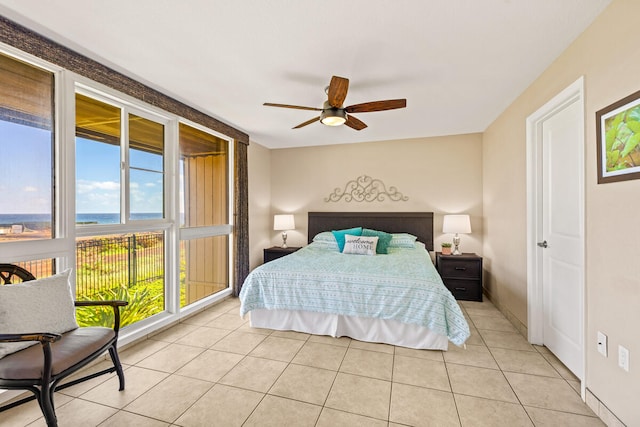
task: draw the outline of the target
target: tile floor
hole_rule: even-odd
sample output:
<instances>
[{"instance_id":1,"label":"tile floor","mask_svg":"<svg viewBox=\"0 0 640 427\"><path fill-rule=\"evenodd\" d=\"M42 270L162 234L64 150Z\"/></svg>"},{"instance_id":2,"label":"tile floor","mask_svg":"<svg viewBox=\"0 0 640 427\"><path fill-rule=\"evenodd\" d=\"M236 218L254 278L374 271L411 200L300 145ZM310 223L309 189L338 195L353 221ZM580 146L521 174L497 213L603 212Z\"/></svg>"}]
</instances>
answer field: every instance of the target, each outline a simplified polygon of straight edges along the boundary
<instances>
[{"instance_id":1,"label":"tile floor","mask_svg":"<svg viewBox=\"0 0 640 427\"><path fill-rule=\"evenodd\" d=\"M238 300L230 299L121 352L127 381L126 391L118 392L116 376L103 376L56 393L56 405L60 426L419 426L599 426L604 425L579 397L579 382L547 349L530 345L490 302L461 302L473 333L465 350L452 345L449 352L419 350L297 333L252 329L238 314ZM0 414L0 426L45 426L35 401Z\"/></svg>"}]
</instances>

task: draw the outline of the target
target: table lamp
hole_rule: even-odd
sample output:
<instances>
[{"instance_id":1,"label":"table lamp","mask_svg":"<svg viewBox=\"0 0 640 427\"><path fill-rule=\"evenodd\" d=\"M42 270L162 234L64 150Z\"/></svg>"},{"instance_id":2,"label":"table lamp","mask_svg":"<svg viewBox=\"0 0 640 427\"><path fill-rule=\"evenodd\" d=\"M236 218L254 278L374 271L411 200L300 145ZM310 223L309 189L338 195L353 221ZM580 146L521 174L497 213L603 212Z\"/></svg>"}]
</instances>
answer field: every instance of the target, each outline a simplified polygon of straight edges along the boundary
<instances>
[{"instance_id":1,"label":"table lamp","mask_svg":"<svg viewBox=\"0 0 640 427\"><path fill-rule=\"evenodd\" d=\"M462 215L444 215L443 222L443 233L456 233L453 239L454 249L451 255L462 255L462 252L459 251L460 237L458 235L459 233L466 234L471 233L470 219L469 215L460 214Z\"/></svg>"},{"instance_id":2,"label":"table lamp","mask_svg":"<svg viewBox=\"0 0 640 427\"><path fill-rule=\"evenodd\" d=\"M286 239L287 241L287 230L294 230L295 226L294 215L290 214L278 214L274 216L274 230L282 231L282 237L283 241L282 248L287 248Z\"/></svg>"}]
</instances>

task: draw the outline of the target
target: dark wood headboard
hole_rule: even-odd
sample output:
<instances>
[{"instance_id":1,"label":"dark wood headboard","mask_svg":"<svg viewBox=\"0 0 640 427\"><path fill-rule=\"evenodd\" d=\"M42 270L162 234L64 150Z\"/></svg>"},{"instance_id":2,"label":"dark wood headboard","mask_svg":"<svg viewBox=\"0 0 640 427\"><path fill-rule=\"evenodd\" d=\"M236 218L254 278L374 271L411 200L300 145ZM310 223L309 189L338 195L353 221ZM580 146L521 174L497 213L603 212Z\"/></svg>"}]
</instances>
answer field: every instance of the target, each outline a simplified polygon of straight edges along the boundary
<instances>
[{"instance_id":1,"label":"dark wood headboard","mask_svg":"<svg viewBox=\"0 0 640 427\"><path fill-rule=\"evenodd\" d=\"M310 242L317 233L321 232L362 226L363 227L393 233L409 233L417 236L418 240L424 243L429 251L433 251L433 212L308 212L308 242Z\"/></svg>"}]
</instances>

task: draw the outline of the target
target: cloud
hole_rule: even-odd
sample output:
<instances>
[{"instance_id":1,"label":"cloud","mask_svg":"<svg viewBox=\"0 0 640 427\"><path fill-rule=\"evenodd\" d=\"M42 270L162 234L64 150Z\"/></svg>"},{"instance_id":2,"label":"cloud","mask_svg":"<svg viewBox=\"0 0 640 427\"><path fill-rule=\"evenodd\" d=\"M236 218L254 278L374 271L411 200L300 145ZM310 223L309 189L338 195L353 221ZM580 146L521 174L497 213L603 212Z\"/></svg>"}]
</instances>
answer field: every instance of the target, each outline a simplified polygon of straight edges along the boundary
<instances>
[{"instance_id":1,"label":"cloud","mask_svg":"<svg viewBox=\"0 0 640 427\"><path fill-rule=\"evenodd\" d=\"M100 190L103 191L120 191L120 183L113 181L96 181L78 180L76 184L76 189L77 193L81 194L93 192Z\"/></svg>"},{"instance_id":2,"label":"cloud","mask_svg":"<svg viewBox=\"0 0 640 427\"><path fill-rule=\"evenodd\" d=\"M32 186L25 186L22 191L25 192L37 192L40 190L36 187Z\"/></svg>"}]
</instances>

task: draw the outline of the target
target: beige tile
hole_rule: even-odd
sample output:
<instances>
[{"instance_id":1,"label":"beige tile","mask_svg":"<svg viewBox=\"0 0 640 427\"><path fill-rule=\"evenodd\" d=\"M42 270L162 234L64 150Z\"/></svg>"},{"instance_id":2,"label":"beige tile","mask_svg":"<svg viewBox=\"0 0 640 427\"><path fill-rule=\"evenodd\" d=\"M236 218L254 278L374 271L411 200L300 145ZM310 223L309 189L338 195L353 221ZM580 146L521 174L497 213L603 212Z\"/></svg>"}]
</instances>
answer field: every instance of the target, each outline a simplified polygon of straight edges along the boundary
<instances>
[{"instance_id":1,"label":"beige tile","mask_svg":"<svg viewBox=\"0 0 640 427\"><path fill-rule=\"evenodd\" d=\"M212 383L195 379L174 375L172 375L157 385L124 408L126 411L135 413L168 422L173 422L213 386Z\"/></svg>"},{"instance_id":2,"label":"beige tile","mask_svg":"<svg viewBox=\"0 0 640 427\"><path fill-rule=\"evenodd\" d=\"M131 427L167 427L171 424L154 419L124 411L120 411L99 425L99 427L120 427L124 426Z\"/></svg>"},{"instance_id":3,"label":"beige tile","mask_svg":"<svg viewBox=\"0 0 640 427\"><path fill-rule=\"evenodd\" d=\"M470 337L466 340L465 344L478 345L485 346L485 343L477 329L470 324ZM454 346L453 344L449 344L449 348L450 348Z\"/></svg>"},{"instance_id":4,"label":"beige tile","mask_svg":"<svg viewBox=\"0 0 640 427\"><path fill-rule=\"evenodd\" d=\"M212 382L216 382L226 374L243 359L244 356L238 354L211 350L206 350L191 361L178 370L176 374L208 381Z\"/></svg>"},{"instance_id":5,"label":"beige tile","mask_svg":"<svg viewBox=\"0 0 640 427\"><path fill-rule=\"evenodd\" d=\"M300 332L292 331L273 331L271 335L275 337L294 339L305 341L307 341L310 336L310 334Z\"/></svg>"},{"instance_id":6,"label":"beige tile","mask_svg":"<svg viewBox=\"0 0 640 427\"><path fill-rule=\"evenodd\" d=\"M268 329L252 327L249 322L243 324L243 325L236 329L236 331L241 332L251 333L263 335L267 336L272 334L274 331L270 329Z\"/></svg>"},{"instance_id":7,"label":"beige tile","mask_svg":"<svg viewBox=\"0 0 640 427\"><path fill-rule=\"evenodd\" d=\"M295 356L304 344L304 341L293 339L276 337L272 335L265 338L250 354L252 357L259 357L286 362L290 362Z\"/></svg>"},{"instance_id":8,"label":"beige tile","mask_svg":"<svg viewBox=\"0 0 640 427\"><path fill-rule=\"evenodd\" d=\"M486 316L478 315L472 317L472 321L475 327L479 330L493 330L498 331L518 333L517 329L505 318L501 316Z\"/></svg>"},{"instance_id":9,"label":"beige tile","mask_svg":"<svg viewBox=\"0 0 640 427\"><path fill-rule=\"evenodd\" d=\"M96 387L83 394L81 397L86 400L117 408L122 408L159 383L170 374L153 370L133 366L125 371L125 389L121 391L118 390L119 385L117 377L112 378Z\"/></svg>"},{"instance_id":10,"label":"beige tile","mask_svg":"<svg viewBox=\"0 0 640 427\"><path fill-rule=\"evenodd\" d=\"M158 341L162 341L172 343L176 341L194 330L198 328L198 326L190 324L183 323L179 323L161 331L162 332L152 335L149 339Z\"/></svg>"},{"instance_id":11,"label":"beige tile","mask_svg":"<svg viewBox=\"0 0 640 427\"><path fill-rule=\"evenodd\" d=\"M555 427L560 426L583 427L601 427L605 426L605 423L596 417L574 414L525 406L526 410L533 421L536 427Z\"/></svg>"},{"instance_id":12,"label":"beige tile","mask_svg":"<svg viewBox=\"0 0 640 427\"><path fill-rule=\"evenodd\" d=\"M216 318L207 324L207 326L222 329L234 330L241 326L245 323L248 323L248 320L242 319L239 314L222 313L222 315Z\"/></svg>"},{"instance_id":13,"label":"beige tile","mask_svg":"<svg viewBox=\"0 0 640 427\"><path fill-rule=\"evenodd\" d=\"M384 353L389 354L394 354L394 346L386 344L365 342L356 340L351 340L349 347L351 348Z\"/></svg>"},{"instance_id":14,"label":"beige tile","mask_svg":"<svg viewBox=\"0 0 640 427\"><path fill-rule=\"evenodd\" d=\"M395 346L395 355L411 357L430 360L435 361L443 361L443 354L447 352L439 350L431 350L415 349L403 347ZM449 344L449 348L457 346L450 343Z\"/></svg>"},{"instance_id":15,"label":"beige tile","mask_svg":"<svg viewBox=\"0 0 640 427\"><path fill-rule=\"evenodd\" d=\"M266 338L264 335L257 334L237 331L236 330L223 338L210 348L214 350L231 352L245 355L248 354Z\"/></svg>"},{"instance_id":16,"label":"beige tile","mask_svg":"<svg viewBox=\"0 0 640 427\"><path fill-rule=\"evenodd\" d=\"M181 323L202 326L206 325L215 319L223 314L225 312L218 310L212 310L208 309L200 312L194 315L182 320Z\"/></svg>"},{"instance_id":17,"label":"beige tile","mask_svg":"<svg viewBox=\"0 0 640 427\"><path fill-rule=\"evenodd\" d=\"M580 398L569 384L564 379L544 377L515 373L505 372L505 375L523 405L574 413L579 414L593 416L595 415Z\"/></svg>"},{"instance_id":18,"label":"beige tile","mask_svg":"<svg viewBox=\"0 0 640 427\"><path fill-rule=\"evenodd\" d=\"M454 393L486 398L514 403L518 403L516 396L501 371L464 365L448 364L447 367L452 389Z\"/></svg>"},{"instance_id":19,"label":"beige tile","mask_svg":"<svg viewBox=\"0 0 640 427\"><path fill-rule=\"evenodd\" d=\"M197 347L208 348L210 347L229 334L229 330L208 327L202 326L174 342L177 344L188 345Z\"/></svg>"},{"instance_id":20,"label":"beige tile","mask_svg":"<svg viewBox=\"0 0 640 427\"><path fill-rule=\"evenodd\" d=\"M69 402L57 408L56 413L58 424L60 426L96 426L116 413L116 409L80 399L74 399ZM43 416L34 423L30 424L30 427L34 427L47 426Z\"/></svg>"},{"instance_id":21,"label":"beige tile","mask_svg":"<svg viewBox=\"0 0 640 427\"><path fill-rule=\"evenodd\" d=\"M462 426L487 427L534 427L522 405L456 394L454 396L456 403Z\"/></svg>"},{"instance_id":22,"label":"beige tile","mask_svg":"<svg viewBox=\"0 0 640 427\"><path fill-rule=\"evenodd\" d=\"M195 347L176 344L171 344L137 363L137 366L149 369L152 369L172 373L176 371L204 351L204 349Z\"/></svg>"},{"instance_id":23,"label":"beige tile","mask_svg":"<svg viewBox=\"0 0 640 427\"><path fill-rule=\"evenodd\" d=\"M479 346L469 344L462 348L452 345L449 346L449 351L444 353L444 359L447 364L452 363L472 366L493 369L499 369L499 368L493 356L487 347L483 345Z\"/></svg>"},{"instance_id":24,"label":"beige tile","mask_svg":"<svg viewBox=\"0 0 640 427\"><path fill-rule=\"evenodd\" d=\"M566 380L569 385L575 390L578 395L581 395L581 385L580 381L574 380Z\"/></svg>"},{"instance_id":25,"label":"beige tile","mask_svg":"<svg viewBox=\"0 0 640 427\"><path fill-rule=\"evenodd\" d=\"M408 385L394 383L391 398L389 421L403 425L420 426L437 426L439 427L460 426L453 396L451 393Z\"/></svg>"},{"instance_id":26,"label":"beige tile","mask_svg":"<svg viewBox=\"0 0 640 427\"><path fill-rule=\"evenodd\" d=\"M385 421L359 415L324 407L317 422L316 427L387 427L387 422Z\"/></svg>"},{"instance_id":27,"label":"beige tile","mask_svg":"<svg viewBox=\"0 0 640 427\"><path fill-rule=\"evenodd\" d=\"M36 400L31 401L5 411L0 412L0 426L25 426L43 417L42 412ZM54 398L54 405L56 409L68 403L75 398L59 393L55 393Z\"/></svg>"},{"instance_id":28,"label":"beige tile","mask_svg":"<svg viewBox=\"0 0 640 427\"><path fill-rule=\"evenodd\" d=\"M535 351L532 345L528 343L524 337L518 333L514 332L508 332L484 330L480 330L479 332L487 346L490 348L502 348L526 351Z\"/></svg>"},{"instance_id":29,"label":"beige tile","mask_svg":"<svg viewBox=\"0 0 640 427\"><path fill-rule=\"evenodd\" d=\"M77 397L97 386L117 376L114 372L109 374L105 374L92 379L87 380L65 389L59 391L60 393L75 397ZM98 372L105 369L113 367L113 364L110 359L106 360L102 359L98 363L94 363L87 367L82 369L63 380L61 384L69 383L69 382L80 378L89 374ZM126 371L125 373L125 381L126 379Z\"/></svg>"},{"instance_id":30,"label":"beige tile","mask_svg":"<svg viewBox=\"0 0 640 427\"><path fill-rule=\"evenodd\" d=\"M503 371L525 373L535 375L554 377L559 378L559 374L543 356L536 352L514 350L499 348L494 348L490 350L498 364Z\"/></svg>"},{"instance_id":31,"label":"beige tile","mask_svg":"<svg viewBox=\"0 0 640 427\"><path fill-rule=\"evenodd\" d=\"M263 398L265 394L217 384L213 388L206 393L177 420L175 424L186 427L208 427L214 424L227 427L241 426L246 420Z\"/></svg>"},{"instance_id":32,"label":"beige tile","mask_svg":"<svg viewBox=\"0 0 640 427\"><path fill-rule=\"evenodd\" d=\"M267 427L271 426L275 427L290 426L303 427L307 426L314 427L322 408L323 407L302 402L282 398L275 396L267 395L260 403L243 426L248 427L254 426L259 427Z\"/></svg>"},{"instance_id":33,"label":"beige tile","mask_svg":"<svg viewBox=\"0 0 640 427\"><path fill-rule=\"evenodd\" d=\"M268 391L287 366L285 362L264 359L247 356L219 381L220 383L247 389L264 393Z\"/></svg>"},{"instance_id":34,"label":"beige tile","mask_svg":"<svg viewBox=\"0 0 640 427\"><path fill-rule=\"evenodd\" d=\"M167 347L170 343L148 339L132 346L128 347L123 351L119 351L119 356L122 364L133 365L158 351L163 348Z\"/></svg>"},{"instance_id":35,"label":"beige tile","mask_svg":"<svg viewBox=\"0 0 640 427\"><path fill-rule=\"evenodd\" d=\"M451 391L448 377L444 362L440 362L403 356L395 356L393 368L393 379L394 383L400 383L424 387L432 388L445 391Z\"/></svg>"},{"instance_id":36,"label":"beige tile","mask_svg":"<svg viewBox=\"0 0 640 427\"><path fill-rule=\"evenodd\" d=\"M363 350L349 347L339 370L342 372L386 380L390 381L392 377L394 355L390 354L373 351Z\"/></svg>"},{"instance_id":37,"label":"beige tile","mask_svg":"<svg viewBox=\"0 0 640 427\"><path fill-rule=\"evenodd\" d=\"M323 335L311 335L308 341L311 342L326 344L340 346L347 347L351 344L352 339L348 337L339 337L337 338L329 336Z\"/></svg>"},{"instance_id":38,"label":"beige tile","mask_svg":"<svg viewBox=\"0 0 640 427\"><path fill-rule=\"evenodd\" d=\"M347 347L342 346L330 345L313 342L306 342L304 345L296 355L292 361L292 363L309 366L337 371L338 370L347 351Z\"/></svg>"},{"instance_id":39,"label":"beige tile","mask_svg":"<svg viewBox=\"0 0 640 427\"><path fill-rule=\"evenodd\" d=\"M269 391L270 394L302 401L318 405L323 405L327 397L336 376L336 372L307 366L290 364Z\"/></svg>"},{"instance_id":40,"label":"beige tile","mask_svg":"<svg viewBox=\"0 0 640 427\"><path fill-rule=\"evenodd\" d=\"M379 419L387 420L389 407L389 401L391 390L391 383L387 381L342 373L338 373L328 397L325 406L331 408Z\"/></svg>"},{"instance_id":41,"label":"beige tile","mask_svg":"<svg viewBox=\"0 0 640 427\"><path fill-rule=\"evenodd\" d=\"M549 351L541 353L544 358L548 361L559 374L562 377L568 380L579 381L579 379L559 360L554 354Z\"/></svg>"}]
</instances>

